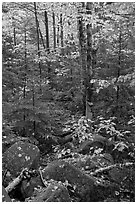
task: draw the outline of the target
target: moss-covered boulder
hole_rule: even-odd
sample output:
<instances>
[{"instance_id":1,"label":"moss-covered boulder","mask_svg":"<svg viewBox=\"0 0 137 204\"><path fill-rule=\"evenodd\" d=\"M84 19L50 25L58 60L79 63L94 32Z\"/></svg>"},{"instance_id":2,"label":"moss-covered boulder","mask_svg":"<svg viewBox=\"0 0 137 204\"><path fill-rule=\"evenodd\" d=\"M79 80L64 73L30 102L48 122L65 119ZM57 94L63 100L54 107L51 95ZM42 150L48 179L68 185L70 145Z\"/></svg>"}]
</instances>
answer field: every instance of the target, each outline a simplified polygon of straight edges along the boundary
<instances>
[{"instance_id":1,"label":"moss-covered boulder","mask_svg":"<svg viewBox=\"0 0 137 204\"><path fill-rule=\"evenodd\" d=\"M33 169L37 169L39 164L40 151L39 151L38 147L30 143L20 141L12 145L3 155L3 168L8 169L12 177L16 177L21 172L23 168Z\"/></svg>"},{"instance_id":2,"label":"moss-covered boulder","mask_svg":"<svg viewBox=\"0 0 137 204\"><path fill-rule=\"evenodd\" d=\"M44 169L42 174L44 179L47 180L52 179L57 181L66 182L73 188L74 192L75 195L80 198L80 201L93 201L97 200L97 196L95 194L94 190L94 186L95 178L87 175L83 172L72 165L64 161L56 161L51 163Z\"/></svg>"},{"instance_id":3,"label":"moss-covered boulder","mask_svg":"<svg viewBox=\"0 0 137 204\"><path fill-rule=\"evenodd\" d=\"M85 154L89 154L89 153L93 154L95 150L100 148L100 150L101 148L103 152L107 152L108 153L112 151L113 147L113 142L110 141L106 138L100 135L96 134L95 134L89 139L91 140L87 140L80 144L80 146L77 151L79 152L77 153Z\"/></svg>"},{"instance_id":4,"label":"moss-covered boulder","mask_svg":"<svg viewBox=\"0 0 137 204\"><path fill-rule=\"evenodd\" d=\"M71 201L67 188L60 182L56 182L52 183L46 188L41 191L43 192L38 193L36 197L32 200L30 201L33 202L71 202Z\"/></svg>"},{"instance_id":5,"label":"moss-covered boulder","mask_svg":"<svg viewBox=\"0 0 137 204\"><path fill-rule=\"evenodd\" d=\"M91 157L92 161L96 163L99 168L102 167L104 167L114 164L114 163L113 159L111 155L107 153L103 153L105 154L100 154L94 155Z\"/></svg>"},{"instance_id":6,"label":"moss-covered boulder","mask_svg":"<svg viewBox=\"0 0 137 204\"><path fill-rule=\"evenodd\" d=\"M42 138L37 139L39 140L38 148L39 148L42 154L47 154L52 152L54 148L54 146L58 145L58 143L54 137L50 136L46 135L48 136L46 136Z\"/></svg>"},{"instance_id":7,"label":"moss-covered boulder","mask_svg":"<svg viewBox=\"0 0 137 204\"><path fill-rule=\"evenodd\" d=\"M93 135L90 140L87 140L83 142L80 146L78 150L79 153L83 154L87 154L91 152L92 153L93 153L95 149L101 148L102 150L104 149L107 142L107 139L106 138L99 135Z\"/></svg>"},{"instance_id":8,"label":"moss-covered boulder","mask_svg":"<svg viewBox=\"0 0 137 204\"><path fill-rule=\"evenodd\" d=\"M77 157L69 158L64 160L66 161L70 164L74 165L76 168L87 171L92 171L92 172L99 168L108 166L114 164L114 162L112 156L109 154L105 153L103 154L99 154L91 156L92 155L85 155L77 154Z\"/></svg>"},{"instance_id":9,"label":"moss-covered boulder","mask_svg":"<svg viewBox=\"0 0 137 204\"><path fill-rule=\"evenodd\" d=\"M131 188L134 186L134 180L135 182L134 175L135 177L135 172L134 172L135 170L133 166L118 166L120 167L116 167L112 169L109 171L109 175L113 181L114 181L120 185L120 184L124 185L122 184L126 185Z\"/></svg>"},{"instance_id":10,"label":"moss-covered boulder","mask_svg":"<svg viewBox=\"0 0 137 204\"><path fill-rule=\"evenodd\" d=\"M90 155L85 155L77 154L77 157L74 157L66 159L64 160L66 161L70 164L81 170L89 170L93 171L98 168L97 162L96 162L92 160L92 156Z\"/></svg>"}]
</instances>

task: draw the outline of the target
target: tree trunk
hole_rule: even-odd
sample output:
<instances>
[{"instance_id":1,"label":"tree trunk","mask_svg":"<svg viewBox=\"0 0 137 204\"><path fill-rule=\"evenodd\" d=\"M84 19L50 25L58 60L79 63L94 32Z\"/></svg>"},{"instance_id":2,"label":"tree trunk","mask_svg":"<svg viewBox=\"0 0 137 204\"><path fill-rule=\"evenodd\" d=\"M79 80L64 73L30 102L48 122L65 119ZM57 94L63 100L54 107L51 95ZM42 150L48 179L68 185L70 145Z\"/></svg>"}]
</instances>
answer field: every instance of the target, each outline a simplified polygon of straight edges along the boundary
<instances>
[{"instance_id":1,"label":"tree trunk","mask_svg":"<svg viewBox=\"0 0 137 204\"><path fill-rule=\"evenodd\" d=\"M39 33L39 24L37 15L37 11L36 2L34 2L34 6L35 16L36 25L37 37L37 45L38 49L37 47L38 51L38 54L39 64L40 78L40 92L42 92L41 85L41 77L42 79L41 74L42 74L41 71L40 57L40 46Z\"/></svg>"},{"instance_id":2,"label":"tree trunk","mask_svg":"<svg viewBox=\"0 0 137 204\"><path fill-rule=\"evenodd\" d=\"M38 38L37 36L38 39L40 34L41 41L44 49L46 49L46 48L43 37L39 24L37 13L36 2L34 2L35 18L36 24L37 34ZM40 40L38 40L39 42L39 47L40 45Z\"/></svg>"},{"instance_id":3,"label":"tree trunk","mask_svg":"<svg viewBox=\"0 0 137 204\"><path fill-rule=\"evenodd\" d=\"M48 54L50 49L49 48L49 32L48 19L47 11L45 11L45 24L46 36L46 40L47 50ZM51 78L51 73L52 69L51 71L51 65L49 61L47 61L48 73L48 77L51 87L52 85L51 80L52 76Z\"/></svg>"},{"instance_id":4,"label":"tree trunk","mask_svg":"<svg viewBox=\"0 0 137 204\"><path fill-rule=\"evenodd\" d=\"M43 36L41 32L40 27L39 28L39 33L41 38L42 44L44 49L46 49L46 47L44 41ZM38 25L39 27L39 23L38 21Z\"/></svg>"},{"instance_id":5,"label":"tree trunk","mask_svg":"<svg viewBox=\"0 0 137 204\"><path fill-rule=\"evenodd\" d=\"M16 46L16 31L15 26L13 31L14 33L14 46Z\"/></svg>"},{"instance_id":6,"label":"tree trunk","mask_svg":"<svg viewBox=\"0 0 137 204\"><path fill-rule=\"evenodd\" d=\"M81 75L81 80L83 91L83 115L87 116L86 115L86 76L87 78L86 70L86 52L85 43L84 28L83 21L83 17L81 16L78 21L79 33L79 42L80 46L81 62L82 66ZM84 88L83 86L84 84Z\"/></svg>"},{"instance_id":7,"label":"tree trunk","mask_svg":"<svg viewBox=\"0 0 137 204\"><path fill-rule=\"evenodd\" d=\"M36 25L37 39L38 52L38 56L40 54L39 50L40 50L39 37L39 26L37 14L36 2L34 2L35 18Z\"/></svg>"},{"instance_id":8,"label":"tree trunk","mask_svg":"<svg viewBox=\"0 0 137 204\"><path fill-rule=\"evenodd\" d=\"M59 25L58 23L57 30L57 45L59 48Z\"/></svg>"},{"instance_id":9,"label":"tree trunk","mask_svg":"<svg viewBox=\"0 0 137 204\"><path fill-rule=\"evenodd\" d=\"M26 49L27 44L25 43L27 43L26 30L25 28L25 40L24 38L25 46L25 54L24 52L25 56L24 55L25 59L25 67L24 74L25 72L24 79L24 89L23 94L24 100L26 97L26 78L27 64L27 47Z\"/></svg>"},{"instance_id":10,"label":"tree trunk","mask_svg":"<svg viewBox=\"0 0 137 204\"><path fill-rule=\"evenodd\" d=\"M120 74L121 60L121 47L122 35L121 30L120 28L119 39L119 49L118 54L119 52L118 57L118 61L117 76L117 81L118 81ZM119 105L119 94L120 88L118 84L117 83L117 87L116 102L117 111L118 113Z\"/></svg>"},{"instance_id":11,"label":"tree trunk","mask_svg":"<svg viewBox=\"0 0 137 204\"><path fill-rule=\"evenodd\" d=\"M36 135L36 127L35 114L35 87L34 78L33 81L33 88L32 92L33 96L32 96L33 110L34 118L33 123L33 127L34 135Z\"/></svg>"},{"instance_id":12,"label":"tree trunk","mask_svg":"<svg viewBox=\"0 0 137 204\"><path fill-rule=\"evenodd\" d=\"M86 28L87 33L87 37L85 40L84 32L83 17L81 16L78 23L79 25L79 39L80 45L81 51L80 49L81 54L82 66L82 75L84 88L83 93L83 98L84 114L88 119L92 119L92 114L91 107L93 103L92 102L93 88L93 84L91 84L91 80L93 76L92 58L92 24L88 24ZM87 12L86 10L86 12L91 14L91 4L89 1L86 5ZM85 6L84 1L82 4L82 10ZM87 46L86 44L87 42Z\"/></svg>"},{"instance_id":13,"label":"tree trunk","mask_svg":"<svg viewBox=\"0 0 137 204\"><path fill-rule=\"evenodd\" d=\"M49 33L48 20L47 11L44 12L45 16L45 25L46 35L46 39L47 51L49 51Z\"/></svg>"},{"instance_id":14,"label":"tree trunk","mask_svg":"<svg viewBox=\"0 0 137 204\"><path fill-rule=\"evenodd\" d=\"M93 78L93 73L96 56L93 57L92 39L92 21L90 25L89 23L87 26L87 76L86 80L87 78L86 87L86 116L88 119L92 119L93 115L92 107L93 103L92 104L93 98L92 100L93 96L93 90L94 92L93 85L95 84L91 83L91 79ZM86 14L88 14L92 15L93 3L91 2L87 2L86 7Z\"/></svg>"},{"instance_id":15,"label":"tree trunk","mask_svg":"<svg viewBox=\"0 0 137 204\"><path fill-rule=\"evenodd\" d=\"M55 20L55 15L53 11L53 30L54 44L54 49L56 49L56 33Z\"/></svg>"},{"instance_id":16,"label":"tree trunk","mask_svg":"<svg viewBox=\"0 0 137 204\"><path fill-rule=\"evenodd\" d=\"M91 54L92 46L92 28L90 24L88 24L87 27L87 70L86 85L86 116L88 119L92 119L92 113L91 108L92 102L93 88L93 84L91 84L92 74L93 73L92 68L93 70L92 63L92 52Z\"/></svg>"},{"instance_id":17,"label":"tree trunk","mask_svg":"<svg viewBox=\"0 0 137 204\"><path fill-rule=\"evenodd\" d=\"M25 56L24 55L25 59L25 64L24 77L24 82L23 95L24 101L26 97L26 80L27 66L27 42L26 29L25 30L25 37L24 35L25 39L24 37L25 49L25 54L24 52ZM25 110L24 109L23 121L24 119L24 123L25 125L26 117ZM23 133L25 136L26 129L25 131L25 126L23 129Z\"/></svg>"},{"instance_id":18,"label":"tree trunk","mask_svg":"<svg viewBox=\"0 0 137 204\"><path fill-rule=\"evenodd\" d=\"M61 33L61 46L63 49L64 44L63 39L63 23L62 14L60 14L60 21Z\"/></svg>"}]
</instances>

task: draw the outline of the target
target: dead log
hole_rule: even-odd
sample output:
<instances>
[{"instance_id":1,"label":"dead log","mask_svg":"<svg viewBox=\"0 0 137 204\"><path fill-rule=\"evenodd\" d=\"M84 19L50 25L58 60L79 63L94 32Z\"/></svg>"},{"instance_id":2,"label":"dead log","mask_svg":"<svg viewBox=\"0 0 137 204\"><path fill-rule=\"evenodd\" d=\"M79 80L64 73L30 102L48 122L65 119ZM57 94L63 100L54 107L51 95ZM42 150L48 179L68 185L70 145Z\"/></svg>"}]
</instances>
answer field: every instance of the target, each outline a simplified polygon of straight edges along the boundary
<instances>
[{"instance_id":1,"label":"dead log","mask_svg":"<svg viewBox=\"0 0 137 204\"><path fill-rule=\"evenodd\" d=\"M28 169L26 168L24 169L23 169L19 176L12 181L5 189L8 194L10 192L23 180L24 176L24 172L28 171Z\"/></svg>"}]
</instances>

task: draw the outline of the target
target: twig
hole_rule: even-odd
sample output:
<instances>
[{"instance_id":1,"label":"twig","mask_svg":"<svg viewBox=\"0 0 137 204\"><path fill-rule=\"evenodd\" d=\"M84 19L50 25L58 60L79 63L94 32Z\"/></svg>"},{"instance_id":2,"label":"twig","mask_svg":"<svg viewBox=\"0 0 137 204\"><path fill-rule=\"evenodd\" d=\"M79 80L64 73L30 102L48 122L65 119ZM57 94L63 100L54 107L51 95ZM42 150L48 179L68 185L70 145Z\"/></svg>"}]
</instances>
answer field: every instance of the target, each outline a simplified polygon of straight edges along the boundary
<instances>
[{"instance_id":1,"label":"twig","mask_svg":"<svg viewBox=\"0 0 137 204\"><path fill-rule=\"evenodd\" d=\"M90 175L94 176L99 173L103 173L104 171L108 171L112 169L117 167L120 168L125 167L132 166L135 164L133 163L128 162L123 164L120 163L119 165L119 163L105 167L98 169L94 172L93 171Z\"/></svg>"},{"instance_id":2,"label":"twig","mask_svg":"<svg viewBox=\"0 0 137 204\"><path fill-rule=\"evenodd\" d=\"M45 183L44 178L43 178L41 169L40 168L38 169L40 176L40 178L44 187L47 187Z\"/></svg>"}]
</instances>

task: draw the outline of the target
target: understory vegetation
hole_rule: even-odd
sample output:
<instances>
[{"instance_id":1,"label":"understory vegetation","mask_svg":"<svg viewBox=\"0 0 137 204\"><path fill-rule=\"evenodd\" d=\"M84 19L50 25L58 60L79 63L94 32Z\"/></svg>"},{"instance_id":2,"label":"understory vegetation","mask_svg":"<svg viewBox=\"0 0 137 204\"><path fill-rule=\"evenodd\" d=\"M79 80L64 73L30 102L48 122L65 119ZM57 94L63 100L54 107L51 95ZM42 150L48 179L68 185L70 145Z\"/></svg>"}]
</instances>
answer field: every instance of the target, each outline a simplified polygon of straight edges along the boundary
<instances>
[{"instance_id":1,"label":"understory vegetation","mask_svg":"<svg viewBox=\"0 0 137 204\"><path fill-rule=\"evenodd\" d=\"M134 168L135 164L135 3L131 2L37 2L3 2L2 7L2 119L2 147L3 201L22 202L88 202L98 201L107 202L135 202L135 172Z\"/></svg>"}]
</instances>

